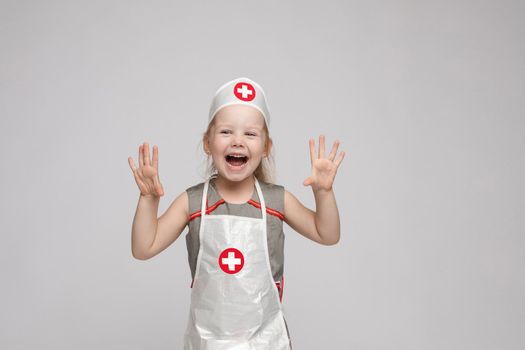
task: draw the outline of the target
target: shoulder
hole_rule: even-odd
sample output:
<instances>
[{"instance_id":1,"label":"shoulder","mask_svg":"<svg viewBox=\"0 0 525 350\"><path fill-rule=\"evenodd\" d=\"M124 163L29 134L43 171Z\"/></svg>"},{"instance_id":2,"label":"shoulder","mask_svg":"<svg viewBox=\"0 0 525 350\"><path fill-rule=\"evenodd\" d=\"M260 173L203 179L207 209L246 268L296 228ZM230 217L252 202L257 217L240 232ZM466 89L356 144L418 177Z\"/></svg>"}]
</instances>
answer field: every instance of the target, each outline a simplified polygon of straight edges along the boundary
<instances>
[{"instance_id":1,"label":"shoulder","mask_svg":"<svg viewBox=\"0 0 525 350\"><path fill-rule=\"evenodd\" d=\"M265 189L271 191L284 191L284 186L277 184L266 182L259 180L259 183L261 187L261 189Z\"/></svg>"},{"instance_id":2,"label":"shoulder","mask_svg":"<svg viewBox=\"0 0 525 350\"><path fill-rule=\"evenodd\" d=\"M190 214L198 210L200 210L200 205L205 182L201 182L199 183L191 186L187 188L186 188L185 192L187 195L188 201L188 205Z\"/></svg>"},{"instance_id":3,"label":"shoulder","mask_svg":"<svg viewBox=\"0 0 525 350\"><path fill-rule=\"evenodd\" d=\"M187 188L186 189L185 191L189 193L195 192L200 190L201 192L204 186L204 182L200 182L200 183L194 185Z\"/></svg>"},{"instance_id":4,"label":"shoulder","mask_svg":"<svg viewBox=\"0 0 525 350\"><path fill-rule=\"evenodd\" d=\"M284 193L285 191L284 186L277 184L261 181L259 180L260 187L264 195L267 206L278 211L282 213L284 212Z\"/></svg>"}]
</instances>

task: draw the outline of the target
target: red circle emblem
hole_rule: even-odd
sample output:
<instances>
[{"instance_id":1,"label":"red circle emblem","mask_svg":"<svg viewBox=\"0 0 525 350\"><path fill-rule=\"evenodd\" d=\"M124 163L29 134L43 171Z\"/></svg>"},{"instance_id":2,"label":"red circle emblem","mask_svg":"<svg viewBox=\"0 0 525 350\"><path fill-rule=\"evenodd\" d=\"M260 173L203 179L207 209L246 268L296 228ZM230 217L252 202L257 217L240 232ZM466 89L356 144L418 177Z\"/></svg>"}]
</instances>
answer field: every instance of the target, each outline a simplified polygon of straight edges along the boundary
<instances>
[{"instance_id":1,"label":"red circle emblem","mask_svg":"<svg viewBox=\"0 0 525 350\"><path fill-rule=\"evenodd\" d=\"M218 261L219 265L223 271L229 274L234 274L239 272L242 268L244 264L244 257L242 253L238 249L232 248L226 248L220 255Z\"/></svg>"},{"instance_id":2,"label":"red circle emblem","mask_svg":"<svg viewBox=\"0 0 525 350\"><path fill-rule=\"evenodd\" d=\"M255 98L256 92L254 88L251 84L243 82L240 82L235 85L233 90L236 97L241 100L246 101L251 101Z\"/></svg>"}]
</instances>

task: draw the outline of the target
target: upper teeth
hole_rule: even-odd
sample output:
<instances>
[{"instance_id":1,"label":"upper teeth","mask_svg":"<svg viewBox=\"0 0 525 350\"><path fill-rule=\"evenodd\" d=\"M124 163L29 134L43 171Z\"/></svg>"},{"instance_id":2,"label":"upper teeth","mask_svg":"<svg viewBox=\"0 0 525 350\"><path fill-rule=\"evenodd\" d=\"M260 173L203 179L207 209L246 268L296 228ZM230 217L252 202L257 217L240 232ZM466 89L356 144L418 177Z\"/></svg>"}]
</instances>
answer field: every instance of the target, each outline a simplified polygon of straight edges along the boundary
<instances>
[{"instance_id":1,"label":"upper teeth","mask_svg":"<svg viewBox=\"0 0 525 350\"><path fill-rule=\"evenodd\" d=\"M245 157L242 155L235 155L231 154L230 156L237 157Z\"/></svg>"}]
</instances>

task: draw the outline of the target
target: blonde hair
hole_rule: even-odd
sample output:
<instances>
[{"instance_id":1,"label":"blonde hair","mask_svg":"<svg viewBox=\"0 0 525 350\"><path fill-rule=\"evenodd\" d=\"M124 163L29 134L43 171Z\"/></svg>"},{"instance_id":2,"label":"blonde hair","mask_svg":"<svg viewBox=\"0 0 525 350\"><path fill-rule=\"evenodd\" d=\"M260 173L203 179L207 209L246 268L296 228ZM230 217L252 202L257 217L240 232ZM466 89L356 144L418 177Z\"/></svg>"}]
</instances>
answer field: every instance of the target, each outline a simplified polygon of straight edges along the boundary
<instances>
[{"instance_id":1,"label":"blonde hair","mask_svg":"<svg viewBox=\"0 0 525 350\"><path fill-rule=\"evenodd\" d=\"M263 157L253 174L259 181L270 183L275 183L275 168L274 149L273 142L270 136L266 123L264 123L264 128L265 142L264 147L268 157ZM207 154L206 162L207 164L205 173L205 177L216 176L218 173L216 168L213 163L213 160L210 154ZM202 136L203 150L205 151L204 145L209 139L211 130L215 123L215 117L212 122L208 125L207 129ZM269 152L267 150L272 146Z\"/></svg>"}]
</instances>

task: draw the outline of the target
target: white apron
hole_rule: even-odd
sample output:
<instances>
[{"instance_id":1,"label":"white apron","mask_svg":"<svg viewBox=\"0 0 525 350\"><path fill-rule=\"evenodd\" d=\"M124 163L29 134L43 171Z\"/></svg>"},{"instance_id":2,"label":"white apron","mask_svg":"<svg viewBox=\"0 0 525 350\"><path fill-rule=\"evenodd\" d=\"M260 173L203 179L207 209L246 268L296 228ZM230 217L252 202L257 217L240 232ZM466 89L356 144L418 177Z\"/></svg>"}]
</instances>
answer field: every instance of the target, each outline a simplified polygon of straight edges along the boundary
<instances>
[{"instance_id":1,"label":"white apron","mask_svg":"<svg viewBox=\"0 0 525 350\"><path fill-rule=\"evenodd\" d=\"M189 318L184 338L184 350L291 350L291 344L287 332L278 292L271 271L267 242L266 206L258 181L254 176L256 189L261 203L262 219L230 215L206 215L207 194L209 185L209 178L205 183L202 197L201 218L199 233L200 244L194 280L192 286Z\"/></svg>"}]
</instances>

